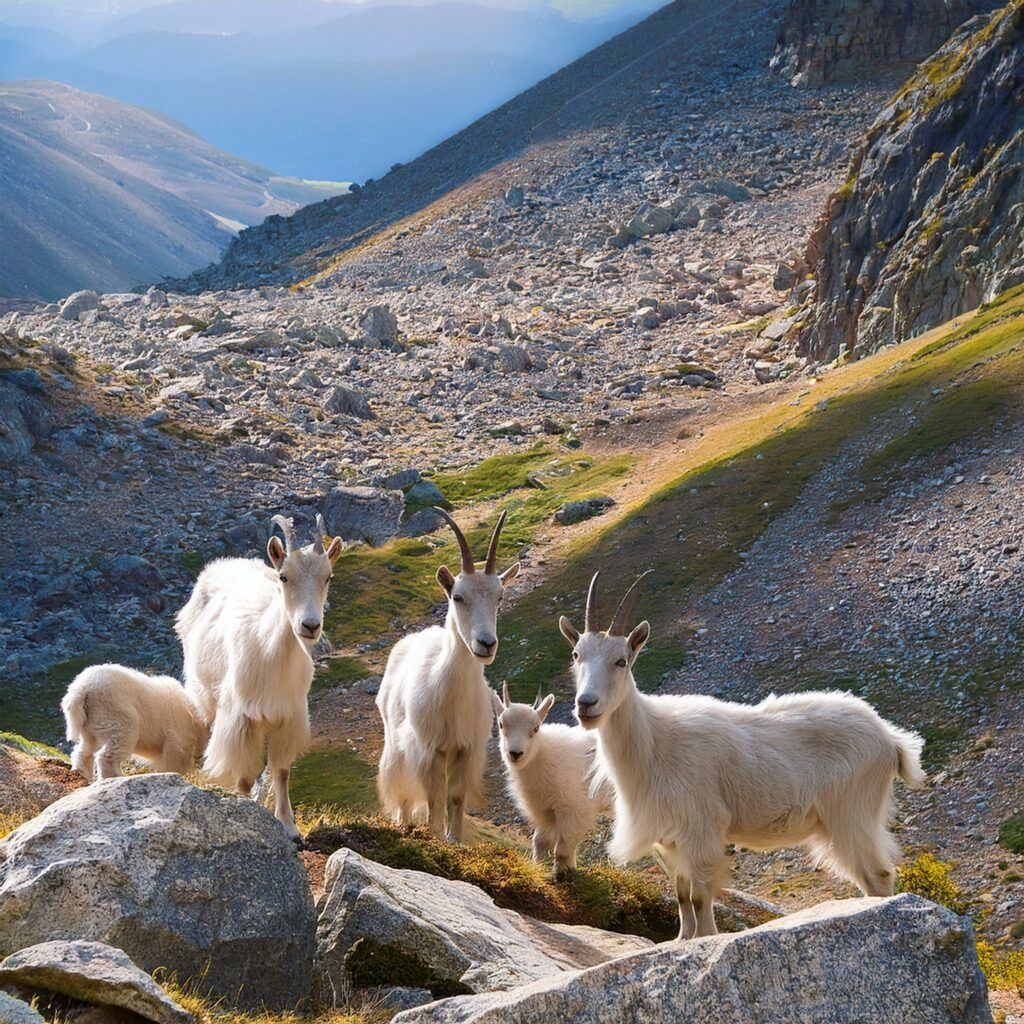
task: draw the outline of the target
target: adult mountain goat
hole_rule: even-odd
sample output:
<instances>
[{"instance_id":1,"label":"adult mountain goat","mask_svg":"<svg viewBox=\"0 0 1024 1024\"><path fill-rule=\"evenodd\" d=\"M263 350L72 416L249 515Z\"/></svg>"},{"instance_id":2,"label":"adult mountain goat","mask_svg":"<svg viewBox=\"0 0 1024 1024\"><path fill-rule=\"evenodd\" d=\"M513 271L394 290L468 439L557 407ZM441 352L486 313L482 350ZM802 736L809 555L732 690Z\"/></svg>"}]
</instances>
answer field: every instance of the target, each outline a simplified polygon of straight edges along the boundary
<instances>
[{"instance_id":1,"label":"adult mountain goat","mask_svg":"<svg viewBox=\"0 0 1024 1024\"><path fill-rule=\"evenodd\" d=\"M211 778L248 796L267 759L275 798L275 815L297 843L299 839L289 794L291 763L308 745L310 735L307 699L315 667L308 649L321 638L323 613L333 566L344 546L340 538L334 538L324 550L324 520L318 515L313 543L303 547L296 545L292 521L278 514L272 521L281 528L285 542L272 535L266 548L272 568L255 559L217 559L203 568L187 604L178 614L175 628L182 642L187 692L212 728L203 768Z\"/></svg>"},{"instance_id":2,"label":"adult mountain goat","mask_svg":"<svg viewBox=\"0 0 1024 1024\"><path fill-rule=\"evenodd\" d=\"M700 696L648 696L637 691L631 668L651 633L646 620L626 633L638 580L627 593L606 632L599 631L596 619L597 573L588 593L584 634L580 634L563 615L559 629L572 646L577 716L584 727L597 731L599 770L606 774L615 788L615 832L608 849L613 859L623 863L653 852L674 881L679 904L680 939L716 933L712 902L728 875L727 842L763 850L803 844L834 872L855 882L869 896L891 895L899 848L888 829L892 781L898 776L915 789L927 781L920 767L921 737L888 724L865 701L843 693L809 693L769 698L753 707Z\"/></svg>"},{"instance_id":3,"label":"adult mountain goat","mask_svg":"<svg viewBox=\"0 0 1024 1024\"><path fill-rule=\"evenodd\" d=\"M491 693L484 677L484 666L493 663L498 647L496 621L503 588L519 573L518 562L499 575L496 570L497 548L506 513L501 513L491 536L483 572L478 572L468 542L456 522L443 510L437 509L453 529L461 554L461 570L456 577L444 564L437 570L437 579L449 599L445 626L433 626L399 640L391 652L376 701L384 726L384 746L379 765L378 786L383 808L400 822L408 823L425 804L430 827L439 836L444 835L446 810L448 814L448 839L462 842L466 806L481 799L481 786L492 719Z\"/></svg>"}]
</instances>

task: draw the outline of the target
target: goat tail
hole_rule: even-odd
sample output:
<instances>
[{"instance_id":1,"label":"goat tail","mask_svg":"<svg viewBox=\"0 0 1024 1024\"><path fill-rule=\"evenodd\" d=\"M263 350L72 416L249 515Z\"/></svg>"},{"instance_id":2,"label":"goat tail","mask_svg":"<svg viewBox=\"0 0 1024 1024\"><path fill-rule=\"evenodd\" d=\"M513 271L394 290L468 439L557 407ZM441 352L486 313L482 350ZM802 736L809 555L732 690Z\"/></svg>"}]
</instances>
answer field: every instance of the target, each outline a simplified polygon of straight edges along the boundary
<instances>
[{"instance_id":1,"label":"goat tail","mask_svg":"<svg viewBox=\"0 0 1024 1024\"><path fill-rule=\"evenodd\" d=\"M72 685L63 698L61 704L62 711L66 721L66 737L68 741L75 742L80 741L88 716L86 705L87 693L85 687Z\"/></svg>"},{"instance_id":2,"label":"goat tail","mask_svg":"<svg viewBox=\"0 0 1024 1024\"><path fill-rule=\"evenodd\" d=\"M927 784L927 776L921 765L921 757L924 745L924 739L916 733L901 729L890 725L890 732L896 746L898 774L909 788L917 790L924 789Z\"/></svg>"}]
</instances>

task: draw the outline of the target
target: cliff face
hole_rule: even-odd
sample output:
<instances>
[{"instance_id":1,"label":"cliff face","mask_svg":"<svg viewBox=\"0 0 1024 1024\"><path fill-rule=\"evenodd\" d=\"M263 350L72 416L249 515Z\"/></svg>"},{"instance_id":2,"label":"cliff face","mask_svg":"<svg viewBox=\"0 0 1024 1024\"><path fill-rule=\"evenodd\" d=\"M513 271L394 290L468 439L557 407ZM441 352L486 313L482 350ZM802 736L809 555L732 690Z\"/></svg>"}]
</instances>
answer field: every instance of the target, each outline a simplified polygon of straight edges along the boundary
<instances>
[{"instance_id":1,"label":"cliff face","mask_svg":"<svg viewBox=\"0 0 1024 1024\"><path fill-rule=\"evenodd\" d=\"M794 0L782 25L770 67L794 85L816 87L826 82L853 78L885 66L916 62L934 52L961 23L982 9L990 9L993 5L982 0Z\"/></svg>"},{"instance_id":2,"label":"cliff face","mask_svg":"<svg viewBox=\"0 0 1024 1024\"><path fill-rule=\"evenodd\" d=\"M968 22L928 61L922 65L879 116L854 159L847 182L831 199L808 244L807 262L817 280L816 307L800 340L804 352L829 360L844 351L857 357L921 332L978 305L1024 279L1024 0L1016 0L995 14Z\"/></svg>"}]
</instances>

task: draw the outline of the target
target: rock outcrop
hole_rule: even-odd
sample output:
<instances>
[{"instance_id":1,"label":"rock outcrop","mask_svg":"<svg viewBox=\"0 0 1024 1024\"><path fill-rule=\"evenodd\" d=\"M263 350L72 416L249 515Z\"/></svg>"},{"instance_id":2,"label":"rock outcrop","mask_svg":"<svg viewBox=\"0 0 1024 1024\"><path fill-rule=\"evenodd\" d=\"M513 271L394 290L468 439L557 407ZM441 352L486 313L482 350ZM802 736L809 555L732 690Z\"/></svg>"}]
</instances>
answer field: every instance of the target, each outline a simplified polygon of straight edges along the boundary
<instances>
[{"instance_id":1,"label":"rock outcrop","mask_svg":"<svg viewBox=\"0 0 1024 1024\"><path fill-rule=\"evenodd\" d=\"M397 1024L522 1024L541 1020L580 1024L657 1024L668 1019L678 1024L805 1024L809 1022L870 1022L874 1024L990 1024L992 1019L969 920L916 896L904 895L884 900L868 899L828 902L749 931L660 946L576 973L564 974L511 991L451 998L404 1012L394 1019Z\"/></svg>"},{"instance_id":2,"label":"rock outcrop","mask_svg":"<svg viewBox=\"0 0 1024 1024\"><path fill-rule=\"evenodd\" d=\"M290 840L269 812L250 801L224 798L194 787L175 774L152 774L112 780L72 792L0 842L0 956L51 940L90 940L118 947L144 970L167 969L183 981L195 978L221 996L242 1006L294 1007L309 990L315 933L313 905L308 880Z\"/></svg>"},{"instance_id":3,"label":"rock outcrop","mask_svg":"<svg viewBox=\"0 0 1024 1024\"><path fill-rule=\"evenodd\" d=\"M853 161L847 183L832 198L809 243L807 261L817 279L816 309L801 334L801 348L818 359L831 359L842 351L855 357L922 332L976 306L1024 280L1024 108L1024 4L1017 0L988 18L973 19L917 71L879 116Z\"/></svg>"},{"instance_id":4,"label":"rock outcrop","mask_svg":"<svg viewBox=\"0 0 1024 1024\"><path fill-rule=\"evenodd\" d=\"M652 946L649 940L593 928L547 924L499 907L477 887L411 870L396 870L369 860L346 848L333 853L326 867L325 892L318 905L316 968L326 989L340 990L349 982L359 987L380 984L425 987L438 995L511 989L537 980L606 961L611 958Z\"/></svg>"},{"instance_id":5,"label":"rock outcrop","mask_svg":"<svg viewBox=\"0 0 1024 1024\"><path fill-rule=\"evenodd\" d=\"M175 1002L121 950L101 943L81 941L52 941L25 948L0 962L0 985L47 997L56 994L81 1002L109 1008L124 1009L153 1024L192 1024L194 1017Z\"/></svg>"},{"instance_id":6,"label":"rock outcrop","mask_svg":"<svg viewBox=\"0 0 1024 1024\"><path fill-rule=\"evenodd\" d=\"M986 6L983 0L794 0L780 29L775 51L770 63L771 68L795 86L817 87L827 82L848 79L867 74L876 74L883 67L917 62L935 51L961 23Z\"/></svg>"}]
</instances>

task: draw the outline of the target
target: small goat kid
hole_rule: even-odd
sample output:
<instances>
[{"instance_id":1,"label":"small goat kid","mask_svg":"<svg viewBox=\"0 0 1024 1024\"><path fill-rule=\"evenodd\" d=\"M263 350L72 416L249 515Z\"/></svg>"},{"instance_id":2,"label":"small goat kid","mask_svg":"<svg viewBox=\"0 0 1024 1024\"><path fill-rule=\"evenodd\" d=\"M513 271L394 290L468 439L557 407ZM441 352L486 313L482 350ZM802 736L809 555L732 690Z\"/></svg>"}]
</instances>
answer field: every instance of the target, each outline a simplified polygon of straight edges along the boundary
<instances>
[{"instance_id":1,"label":"small goat kid","mask_svg":"<svg viewBox=\"0 0 1024 1024\"><path fill-rule=\"evenodd\" d=\"M292 521L278 514L272 521L281 529L286 542L272 535L266 549L273 569L256 559L218 559L205 566L187 603L177 616L176 629L183 646L186 688L212 730L203 769L211 778L248 796L264 766L265 750L275 797L275 814L293 840L300 841L288 792L292 762L308 745L310 735L307 698L315 667L308 649L319 640L332 569L344 546L340 538L334 538L324 550L324 520L318 515L313 543L303 547L296 545Z\"/></svg>"},{"instance_id":2,"label":"small goat kid","mask_svg":"<svg viewBox=\"0 0 1024 1024\"><path fill-rule=\"evenodd\" d=\"M164 676L150 676L122 665L104 664L90 667L79 673L69 687L61 705L67 727L67 739L76 743L71 759L73 768L92 783L95 770L100 780L120 776L122 762L134 755L147 760L156 771L184 774L192 771L208 740L208 730L178 680Z\"/></svg>"},{"instance_id":3,"label":"small goat kid","mask_svg":"<svg viewBox=\"0 0 1024 1024\"><path fill-rule=\"evenodd\" d=\"M510 703L507 684L503 684L503 697L491 692L499 728L499 739L510 791L521 812L534 827L533 860L540 861L553 852L556 875L576 866L577 850L580 843L596 824L599 815L611 809L615 794L606 780L592 786L597 742L596 734L577 727L544 723L555 699L552 694L532 705Z\"/></svg>"},{"instance_id":4,"label":"small goat kid","mask_svg":"<svg viewBox=\"0 0 1024 1024\"><path fill-rule=\"evenodd\" d=\"M445 626L433 626L399 640L391 652L376 701L384 727L384 747L379 765L378 788L384 810L405 824L426 804L429 825L438 836L444 835L446 809L449 815L448 839L462 842L466 806L481 799L481 787L492 720L491 692L485 680L483 668L493 662L498 648L496 621L503 588L519 573L518 562L499 575L496 571L497 548L506 513L501 514L491 536L483 572L478 572L469 545L457 524L444 510L436 509L450 524L461 551L461 570L456 577L442 564L436 576L449 601Z\"/></svg>"},{"instance_id":5,"label":"small goat kid","mask_svg":"<svg viewBox=\"0 0 1024 1024\"><path fill-rule=\"evenodd\" d=\"M898 776L915 789L926 783L919 761L923 739L883 720L867 703L846 693L815 693L770 697L753 707L700 696L647 696L637 690L631 668L651 633L646 621L625 633L638 580L627 593L606 633L596 627L596 573L588 594L584 634L580 635L563 615L559 628L572 646L577 715L583 727L597 731L599 769L610 778L615 790L615 833L608 850L621 863L654 852L675 884L679 905L680 939L716 934L712 900L728 876L727 842L762 850L803 844L836 873L853 881L869 896L891 895L899 849L888 829L892 782Z\"/></svg>"}]
</instances>

